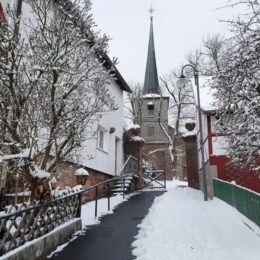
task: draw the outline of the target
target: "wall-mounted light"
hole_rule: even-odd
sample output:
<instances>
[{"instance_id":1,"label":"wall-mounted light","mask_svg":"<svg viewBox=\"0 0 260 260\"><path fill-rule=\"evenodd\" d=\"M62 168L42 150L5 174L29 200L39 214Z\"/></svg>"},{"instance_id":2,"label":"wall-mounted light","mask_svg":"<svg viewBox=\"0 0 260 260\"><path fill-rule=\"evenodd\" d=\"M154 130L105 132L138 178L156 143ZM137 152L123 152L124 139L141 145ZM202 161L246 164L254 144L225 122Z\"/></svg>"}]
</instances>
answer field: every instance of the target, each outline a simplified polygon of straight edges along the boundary
<instances>
[{"instance_id":1,"label":"wall-mounted light","mask_svg":"<svg viewBox=\"0 0 260 260\"><path fill-rule=\"evenodd\" d=\"M81 169L76 170L75 175L77 179L77 184L80 185L85 185L87 181L87 179L89 175L88 171L83 168L79 168Z\"/></svg>"},{"instance_id":2,"label":"wall-mounted light","mask_svg":"<svg viewBox=\"0 0 260 260\"><path fill-rule=\"evenodd\" d=\"M116 128L112 127L111 127L109 131L110 134L114 133L116 130Z\"/></svg>"}]
</instances>

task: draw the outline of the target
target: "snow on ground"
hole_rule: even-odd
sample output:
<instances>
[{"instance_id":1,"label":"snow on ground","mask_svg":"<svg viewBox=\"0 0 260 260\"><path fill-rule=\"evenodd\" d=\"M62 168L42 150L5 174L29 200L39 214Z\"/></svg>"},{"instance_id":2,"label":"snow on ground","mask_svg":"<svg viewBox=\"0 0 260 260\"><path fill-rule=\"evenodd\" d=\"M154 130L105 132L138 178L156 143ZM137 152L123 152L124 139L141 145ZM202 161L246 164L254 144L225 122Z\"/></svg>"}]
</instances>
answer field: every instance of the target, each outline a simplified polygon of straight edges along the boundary
<instances>
[{"instance_id":1,"label":"snow on ground","mask_svg":"<svg viewBox=\"0 0 260 260\"><path fill-rule=\"evenodd\" d=\"M128 200L131 195L126 195L125 199L124 200L122 195L116 195L118 196L111 197L110 200L110 211L108 211L108 200L107 198L99 199L98 202L98 218L95 218L95 201L92 201L82 205L81 211L81 215L82 223L83 227L100 223L99 218L107 214L111 214L116 207L123 202L127 200Z\"/></svg>"},{"instance_id":2,"label":"snow on ground","mask_svg":"<svg viewBox=\"0 0 260 260\"><path fill-rule=\"evenodd\" d=\"M211 201L205 202L200 191L185 187L185 183L181 183L177 181L168 183L168 191L161 196L156 198L148 214L139 226L140 230L133 244L133 253L137 258L137 260L163 260L167 259L182 260L209 260L229 259L244 260L260 260L260 228L241 214L235 209L217 198Z\"/></svg>"}]
</instances>

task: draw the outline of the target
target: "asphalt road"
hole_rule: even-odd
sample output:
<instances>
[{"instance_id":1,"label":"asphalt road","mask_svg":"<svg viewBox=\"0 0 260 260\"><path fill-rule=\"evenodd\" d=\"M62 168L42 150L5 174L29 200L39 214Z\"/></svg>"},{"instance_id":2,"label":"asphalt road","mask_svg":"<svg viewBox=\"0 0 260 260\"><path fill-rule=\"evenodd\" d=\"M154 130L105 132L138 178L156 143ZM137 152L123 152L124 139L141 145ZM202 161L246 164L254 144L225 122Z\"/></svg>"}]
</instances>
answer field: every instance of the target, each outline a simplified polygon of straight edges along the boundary
<instances>
[{"instance_id":1,"label":"asphalt road","mask_svg":"<svg viewBox=\"0 0 260 260\"><path fill-rule=\"evenodd\" d=\"M148 212L149 208L150 208L155 197L160 196L164 192L156 191L143 192L132 197L127 201L121 204L115 209L114 214L104 216L99 225L91 226L86 230L86 234L80 236L66 247L61 252L49 259L56 260L129 260L134 259L131 253L132 250L131 245L138 232L138 225Z\"/></svg>"}]
</instances>

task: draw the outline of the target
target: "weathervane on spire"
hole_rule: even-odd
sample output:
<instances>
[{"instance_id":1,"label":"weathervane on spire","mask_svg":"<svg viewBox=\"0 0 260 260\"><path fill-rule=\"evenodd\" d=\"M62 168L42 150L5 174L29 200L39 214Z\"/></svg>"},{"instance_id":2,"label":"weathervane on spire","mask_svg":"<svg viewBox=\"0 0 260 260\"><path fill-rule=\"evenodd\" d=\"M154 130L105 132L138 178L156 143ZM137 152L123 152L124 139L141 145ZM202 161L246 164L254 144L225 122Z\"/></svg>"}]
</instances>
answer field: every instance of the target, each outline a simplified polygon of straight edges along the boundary
<instances>
[{"instance_id":1,"label":"weathervane on spire","mask_svg":"<svg viewBox=\"0 0 260 260\"><path fill-rule=\"evenodd\" d=\"M155 10L153 7L152 3L151 6L149 10L150 14L151 12L151 17L150 17L152 21L153 17L153 14Z\"/></svg>"}]
</instances>

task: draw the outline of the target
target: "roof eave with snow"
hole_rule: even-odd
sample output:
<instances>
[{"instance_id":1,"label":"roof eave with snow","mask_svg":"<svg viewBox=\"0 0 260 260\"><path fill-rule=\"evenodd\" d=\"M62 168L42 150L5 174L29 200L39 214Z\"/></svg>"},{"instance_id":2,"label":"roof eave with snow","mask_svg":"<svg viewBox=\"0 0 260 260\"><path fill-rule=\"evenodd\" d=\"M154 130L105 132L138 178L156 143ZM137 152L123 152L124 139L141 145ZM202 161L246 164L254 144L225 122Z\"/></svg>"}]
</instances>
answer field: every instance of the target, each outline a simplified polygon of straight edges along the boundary
<instances>
[{"instance_id":1,"label":"roof eave with snow","mask_svg":"<svg viewBox=\"0 0 260 260\"><path fill-rule=\"evenodd\" d=\"M92 47L95 43L95 38L93 35L93 33L84 27L84 20L80 13L80 9L70 0L55 0L55 2L59 4L63 7L65 11L71 14L71 18L72 22L76 21L72 18L80 19L81 23L80 26L78 25L82 31L87 37L89 40L90 47L91 45ZM132 91L121 74L116 67L109 57L105 50L99 50L99 54L97 50L97 54L96 52L98 58L103 62L104 66L108 69L112 69L113 73L115 77L115 80L122 90L127 92L132 93Z\"/></svg>"}]
</instances>

